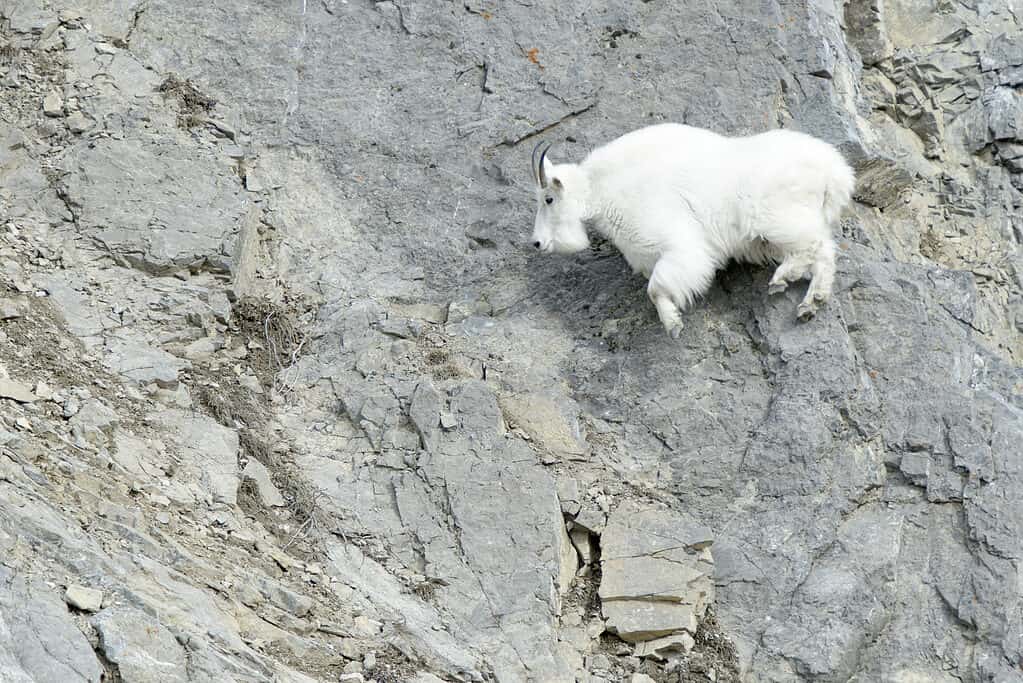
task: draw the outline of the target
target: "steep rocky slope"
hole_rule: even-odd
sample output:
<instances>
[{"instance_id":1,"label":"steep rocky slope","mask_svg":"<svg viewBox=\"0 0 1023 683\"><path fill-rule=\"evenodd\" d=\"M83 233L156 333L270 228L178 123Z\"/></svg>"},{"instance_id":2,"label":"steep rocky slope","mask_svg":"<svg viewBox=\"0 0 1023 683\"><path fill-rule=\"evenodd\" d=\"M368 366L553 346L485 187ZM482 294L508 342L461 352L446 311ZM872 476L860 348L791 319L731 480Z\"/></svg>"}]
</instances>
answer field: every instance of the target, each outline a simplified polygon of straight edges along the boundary
<instances>
[{"instance_id":1,"label":"steep rocky slope","mask_svg":"<svg viewBox=\"0 0 1023 683\"><path fill-rule=\"evenodd\" d=\"M1013 681L1023 676L1019 559L1023 550L1023 268L1019 211L1023 174L1023 5L1017 1L803 0L573 3L310 0L231 2L8 0L0 8L0 677L5 681L709 681ZM765 269L732 266L692 311L678 343L664 336L642 285L608 244L573 259L536 258L525 246L533 212L528 153L543 138L567 159L643 123L677 120L736 135L784 125L837 143L859 172L856 208L843 220L836 300L809 324L793 319L799 290L768 298Z\"/></svg>"}]
</instances>

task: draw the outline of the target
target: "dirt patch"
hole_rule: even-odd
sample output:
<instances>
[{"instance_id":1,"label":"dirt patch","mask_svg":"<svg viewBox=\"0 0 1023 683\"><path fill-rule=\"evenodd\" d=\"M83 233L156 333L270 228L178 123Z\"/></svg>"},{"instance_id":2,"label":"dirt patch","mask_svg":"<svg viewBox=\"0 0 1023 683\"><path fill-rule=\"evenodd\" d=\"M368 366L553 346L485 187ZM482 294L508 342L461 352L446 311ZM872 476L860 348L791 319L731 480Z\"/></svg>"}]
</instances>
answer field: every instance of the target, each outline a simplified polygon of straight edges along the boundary
<instances>
[{"instance_id":1,"label":"dirt patch","mask_svg":"<svg viewBox=\"0 0 1023 683\"><path fill-rule=\"evenodd\" d=\"M18 49L10 44L0 45L0 65L9 65L13 62L18 53Z\"/></svg>"},{"instance_id":2,"label":"dirt patch","mask_svg":"<svg viewBox=\"0 0 1023 683\"><path fill-rule=\"evenodd\" d=\"M373 671L369 673L368 678L379 683L406 683L414 678L419 669L405 654L392 646L388 645L376 653L377 664Z\"/></svg>"},{"instance_id":3,"label":"dirt patch","mask_svg":"<svg viewBox=\"0 0 1023 683\"><path fill-rule=\"evenodd\" d=\"M234 318L237 331L248 341L249 353L249 363L265 388L274 387L278 373L294 364L301 353L306 338L299 333L298 314L295 310L302 308L300 303L296 306L287 306L265 298L243 297L233 307Z\"/></svg>"},{"instance_id":4,"label":"dirt patch","mask_svg":"<svg viewBox=\"0 0 1023 683\"><path fill-rule=\"evenodd\" d=\"M734 645L722 631L712 608L707 612L694 637L695 645L691 652L679 662L679 683L741 683L737 653Z\"/></svg>"},{"instance_id":5,"label":"dirt patch","mask_svg":"<svg viewBox=\"0 0 1023 683\"><path fill-rule=\"evenodd\" d=\"M85 388L93 396L101 399L118 413L122 423L140 421L145 412L143 406L130 398L122 389L122 381L88 353L81 341L66 334L64 320L48 298L29 295L18 295L14 289L5 289L0 284L0 298L12 298L24 303L24 315L0 322L0 363L12 378L35 387L37 383L44 382L54 391L75 388ZM57 405L48 401L40 404L55 413L60 409ZM83 378L92 378L85 383Z\"/></svg>"},{"instance_id":6,"label":"dirt patch","mask_svg":"<svg viewBox=\"0 0 1023 683\"><path fill-rule=\"evenodd\" d=\"M172 99L177 102L179 111L178 118L178 127L185 129L190 129L205 123L206 117L213 109L216 104L216 100L204 94L188 79L183 80L171 73L161 84L157 89L168 99Z\"/></svg>"},{"instance_id":7,"label":"dirt patch","mask_svg":"<svg viewBox=\"0 0 1023 683\"><path fill-rule=\"evenodd\" d=\"M237 374L226 365L194 366L190 373L193 380L190 384L197 403L212 417L224 426L237 430L243 464L252 458L263 464L271 474L271 479L288 504L283 508L268 508L261 500L251 481L243 480L238 503L245 513L258 521L279 540L282 548L299 559L313 559L318 552L310 540L312 527L317 523L317 499L320 493L308 483L295 464L288 448L274 448L265 429L270 415L270 395L282 389L277 376L299 359L304 339L298 319L301 305L288 306L262 298L241 298L233 307L231 331L247 349L245 360L263 388L262 394L243 384Z\"/></svg>"}]
</instances>

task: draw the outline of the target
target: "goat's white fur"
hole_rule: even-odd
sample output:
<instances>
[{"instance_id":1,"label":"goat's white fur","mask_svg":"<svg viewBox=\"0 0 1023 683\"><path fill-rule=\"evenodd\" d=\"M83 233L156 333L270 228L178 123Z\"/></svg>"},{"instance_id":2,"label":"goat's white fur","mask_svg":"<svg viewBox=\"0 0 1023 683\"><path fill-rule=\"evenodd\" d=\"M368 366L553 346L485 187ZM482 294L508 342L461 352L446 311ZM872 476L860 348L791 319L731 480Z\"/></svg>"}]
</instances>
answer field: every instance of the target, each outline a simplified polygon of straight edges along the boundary
<instances>
[{"instance_id":1,"label":"goat's white fur","mask_svg":"<svg viewBox=\"0 0 1023 683\"><path fill-rule=\"evenodd\" d=\"M677 339L683 327L680 313L710 288L715 272L733 258L754 263L780 263L770 281L769 292L783 291L789 284L810 275L811 283L796 311L801 318L811 317L831 293L835 271L835 248L831 229L851 200L855 174L835 147L811 136L790 130L774 130L747 137L726 137L707 130L679 124L660 124L631 132L592 152L579 164L556 164L542 158L546 187L537 182L537 212L532 239L534 246L547 253L572 253L588 247L587 224L607 238L618 248L632 268L649 279L647 290L668 333Z\"/></svg>"}]
</instances>

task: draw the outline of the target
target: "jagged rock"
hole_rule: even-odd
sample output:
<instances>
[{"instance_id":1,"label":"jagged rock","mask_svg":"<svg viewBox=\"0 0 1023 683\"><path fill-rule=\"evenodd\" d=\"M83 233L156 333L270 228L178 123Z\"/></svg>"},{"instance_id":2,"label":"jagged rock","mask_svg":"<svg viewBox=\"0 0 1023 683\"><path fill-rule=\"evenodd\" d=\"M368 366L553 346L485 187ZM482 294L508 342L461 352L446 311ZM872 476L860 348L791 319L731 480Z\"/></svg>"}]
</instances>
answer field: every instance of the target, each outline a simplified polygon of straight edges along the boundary
<instances>
[{"instance_id":1,"label":"jagged rock","mask_svg":"<svg viewBox=\"0 0 1023 683\"><path fill-rule=\"evenodd\" d=\"M579 556L566 530L564 525L561 526L561 536L559 544L559 562L558 585L561 594L566 594L570 588L579 567Z\"/></svg>"},{"instance_id":2,"label":"jagged rock","mask_svg":"<svg viewBox=\"0 0 1023 683\"><path fill-rule=\"evenodd\" d=\"M66 185L69 201L76 206L78 224L85 233L128 262L157 271L165 271L177 266L222 265L225 260L226 245L238 229L243 210L236 182L226 170L187 148L170 147L160 148L134 140L103 139L81 143L70 157Z\"/></svg>"},{"instance_id":3,"label":"jagged rock","mask_svg":"<svg viewBox=\"0 0 1023 683\"><path fill-rule=\"evenodd\" d=\"M890 57L893 51L893 47L886 33L884 22L884 9L885 3L881 0L850 0L844 8L848 34L851 41L858 50L865 65L874 65Z\"/></svg>"},{"instance_id":4,"label":"jagged rock","mask_svg":"<svg viewBox=\"0 0 1023 683\"><path fill-rule=\"evenodd\" d=\"M608 601L602 603L601 610L608 631L631 643L657 639L684 631L694 633L698 625L698 618L692 605L667 602L647 601Z\"/></svg>"},{"instance_id":5,"label":"jagged rock","mask_svg":"<svg viewBox=\"0 0 1023 683\"><path fill-rule=\"evenodd\" d=\"M109 406L96 399L86 399L75 411L69 420L69 424L80 427L87 432L105 432L116 426L120 419L116 411Z\"/></svg>"},{"instance_id":6,"label":"jagged rock","mask_svg":"<svg viewBox=\"0 0 1023 683\"><path fill-rule=\"evenodd\" d=\"M896 201L902 191L911 185L914 179L914 173L892 159L876 158L857 166L857 181L855 196L858 201L880 208L888 207Z\"/></svg>"},{"instance_id":7,"label":"jagged rock","mask_svg":"<svg viewBox=\"0 0 1023 683\"><path fill-rule=\"evenodd\" d=\"M441 410L445 403L444 399L431 383L424 382L417 385L412 397L410 412L410 417L420 436L424 448L431 450L435 447L441 419Z\"/></svg>"},{"instance_id":8,"label":"jagged rock","mask_svg":"<svg viewBox=\"0 0 1023 683\"><path fill-rule=\"evenodd\" d=\"M993 140L1018 140L1023 141L1023 101L1015 90L1011 88L1000 87L994 89L983 105L987 114L987 124Z\"/></svg>"},{"instance_id":9,"label":"jagged rock","mask_svg":"<svg viewBox=\"0 0 1023 683\"><path fill-rule=\"evenodd\" d=\"M582 509L573 519L573 526L597 535L600 535L604 530L607 518L606 514L600 510L591 507L587 507Z\"/></svg>"},{"instance_id":10,"label":"jagged rock","mask_svg":"<svg viewBox=\"0 0 1023 683\"><path fill-rule=\"evenodd\" d=\"M557 484L559 499L563 513L574 516L578 514L580 510L580 498L578 482L575 478L560 478Z\"/></svg>"}]
</instances>

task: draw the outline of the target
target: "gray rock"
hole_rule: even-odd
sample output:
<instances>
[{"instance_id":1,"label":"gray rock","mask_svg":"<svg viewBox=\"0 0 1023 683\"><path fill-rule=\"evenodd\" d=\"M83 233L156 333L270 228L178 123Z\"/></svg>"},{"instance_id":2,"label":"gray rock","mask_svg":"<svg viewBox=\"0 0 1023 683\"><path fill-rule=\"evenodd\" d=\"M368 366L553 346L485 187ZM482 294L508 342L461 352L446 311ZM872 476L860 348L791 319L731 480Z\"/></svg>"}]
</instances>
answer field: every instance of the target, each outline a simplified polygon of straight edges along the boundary
<instances>
[{"instance_id":1,"label":"gray rock","mask_svg":"<svg viewBox=\"0 0 1023 683\"><path fill-rule=\"evenodd\" d=\"M192 415L178 410L167 410L149 415L148 421L163 427L175 445L179 461L174 470L173 479L181 483L186 489L188 498L202 500L210 504L225 503L233 506L236 502L239 482L238 459L239 442L237 433L202 415Z\"/></svg>"},{"instance_id":2,"label":"gray rock","mask_svg":"<svg viewBox=\"0 0 1023 683\"><path fill-rule=\"evenodd\" d=\"M95 122L80 111L76 111L67 116L67 123L68 127L73 133L80 134L87 132L95 126Z\"/></svg>"},{"instance_id":3,"label":"gray rock","mask_svg":"<svg viewBox=\"0 0 1023 683\"><path fill-rule=\"evenodd\" d=\"M7 378L0 377L0 398L9 399L19 403L32 403L37 399L30 386Z\"/></svg>"},{"instance_id":4,"label":"gray rock","mask_svg":"<svg viewBox=\"0 0 1023 683\"><path fill-rule=\"evenodd\" d=\"M607 517L605 513L593 507L587 507L582 509L573 519L573 526L594 534L600 535L604 530L606 523Z\"/></svg>"},{"instance_id":5,"label":"gray rock","mask_svg":"<svg viewBox=\"0 0 1023 683\"><path fill-rule=\"evenodd\" d=\"M653 678L645 674L639 673L634 673L630 676L629 683L655 683Z\"/></svg>"},{"instance_id":6,"label":"gray rock","mask_svg":"<svg viewBox=\"0 0 1023 683\"><path fill-rule=\"evenodd\" d=\"M119 607L106 609L91 620L99 633L100 641L99 646L108 661L116 665L122 680L128 683L186 682L190 680L185 651L171 633L155 619L141 612L128 608Z\"/></svg>"},{"instance_id":7,"label":"gray rock","mask_svg":"<svg viewBox=\"0 0 1023 683\"><path fill-rule=\"evenodd\" d=\"M436 441L439 430L442 409L446 402L430 381L418 384L412 396L410 411L410 417L420 436L424 448L431 450L436 447Z\"/></svg>"},{"instance_id":8,"label":"gray rock","mask_svg":"<svg viewBox=\"0 0 1023 683\"><path fill-rule=\"evenodd\" d=\"M189 363L159 349L140 342L118 339L110 342L106 353L103 358L104 363L113 371L127 380L140 385L154 383L163 388L172 389L178 385L178 373L184 368L189 367Z\"/></svg>"},{"instance_id":9,"label":"gray rock","mask_svg":"<svg viewBox=\"0 0 1023 683\"><path fill-rule=\"evenodd\" d=\"M301 613L308 600L366 641L358 656L386 641L447 680L573 680L601 624L558 624L566 554L564 522L611 537L606 606L624 632L647 636L687 621L661 559L714 538L715 610L722 633L736 644L742 680L1016 680L1020 540L1019 403L1019 236L1013 232L1021 176L1017 153L1020 13L1003 3L819 2L612 3L601 0L580 7L471 2L426 12L418 3L322 1L271 16L257 3L80 2L13 0L5 6L0 116L0 286L44 290L85 350L42 314L6 327L0 342L57 343L32 358L45 373L15 376L63 385L96 385L120 417L113 442L82 451L61 441L67 426L44 405L12 406L4 447L22 460L0 457L0 546L6 562L119 587L118 597L153 614L186 645L191 679L302 681L285 662L338 662ZM628 129L675 119L735 135L784 126L838 143L859 171L858 205L842 220L836 295L816 320L800 325L791 316L802 285L777 298L764 295L765 267L729 266L686 317L687 331L675 344L663 338L638 279L606 243L571 258L536 258L525 245L535 208L528 152L538 140L555 141L554 160L573 160ZM268 429L299 494L307 488L317 512L306 527L303 505L268 516L268 530L229 511L240 474L232 433L197 414L154 415L152 399L184 404L208 371L248 374L267 349L201 357L191 371L149 354L211 334L260 334L225 304L228 287L235 302L265 295L292 308L308 343L267 394ZM640 533L650 520L603 526L623 502L684 518L667 549ZM507 432L496 396L544 396L558 409L534 411L540 439L521 426ZM78 137L39 109L51 89L96 126ZM637 645L661 678L673 675L658 660L689 644L684 629ZM326 576L309 571L274 544L272 531L287 533L294 550L324 557ZM541 444L555 432L589 449L568 458ZM560 479L600 484L598 493L566 495ZM178 388L139 393L133 371ZM172 73L190 79L195 92L159 90ZM630 558L643 562L636 590L620 578ZM56 639L36 659L75 661ZM125 370L128 385L112 382L91 357ZM151 529L133 497L160 507ZM627 677L615 663L592 680ZM28 677L74 680L62 669ZM432 363L435 348L456 362Z\"/></svg>"},{"instance_id":10,"label":"gray rock","mask_svg":"<svg viewBox=\"0 0 1023 683\"><path fill-rule=\"evenodd\" d=\"M55 92L50 92L43 98L43 113L49 117L58 117L63 116L63 111L64 103L59 93Z\"/></svg>"},{"instance_id":11,"label":"gray rock","mask_svg":"<svg viewBox=\"0 0 1023 683\"><path fill-rule=\"evenodd\" d=\"M438 324L442 324L446 322L448 318L448 307L445 305L421 303L415 304L397 304L393 306L396 313L400 316L417 320L423 320L430 323Z\"/></svg>"},{"instance_id":12,"label":"gray rock","mask_svg":"<svg viewBox=\"0 0 1023 683\"><path fill-rule=\"evenodd\" d=\"M558 495L562 510L567 515L577 515L580 509L580 498L578 482L575 478L561 478L557 483Z\"/></svg>"},{"instance_id":13,"label":"gray rock","mask_svg":"<svg viewBox=\"0 0 1023 683\"><path fill-rule=\"evenodd\" d=\"M596 557L596 549L590 532L582 529L572 529L570 536L571 542L578 554L580 560L583 565L590 565Z\"/></svg>"},{"instance_id":14,"label":"gray rock","mask_svg":"<svg viewBox=\"0 0 1023 683\"><path fill-rule=\"evenodd\" d=\"M670 510L646 507L627 500L609 516L607 527L601 537L601 559L602 575L598 593L608 630L629 642L646 641L687 632L692 635L714 597L713 561L708 548L712 541L707 530L686 516ZM655 653L674 646L676 641L653 644L648 653Z\"/></svg>"},{"instance_id":15,"label":"gray rock","mask_svg":"<svg viewBox=\"0 0 1023 683\"><path fill-rule=\"evenodd\" d=\"M0 678L6 681L30 682L39 681L68 681L87 683L99 683L103 677L103 669L88 642L71 618L66 608L55 592L15 574L5 567L0 567Z\"/></svg>"},{"instance_id":16,"label":"gray rock","mask_svg":"<svg viewBox=\"0 0 1023 683\"><path fill-rule=\"evenodd\" d=\"M221 265L242 217L243 204L237 193L237 182L227 171L189 149L175 146L160 148L134 140L106 139L79 145L70 156L66 188L70 202L77 207L76 214L81 229L93 239L130 263L156 271L164 271L181 266Z\"/></svg>"},{"instance_id":17,"label":"gray rock","mask_svg":"<svg viewBox=\"0 0 1023 683\"><path fill-rule=\"evenodd\" d=\"M627 642L635 643L657 639L684 631L694 633L699 623L693 605L669 602L647 601L607 601L602 603L601 609L608 631L618 636Z\"/></svg>"},{"instance_id":18,"label":"gray rock","mask_svg":"<svg viewBox=\"0 0 1023 683\"><path fill-rule=\"evenodd\" d=\"M103 592L99 590L89 588L74 584L67 587L64 598L67 603L73 607L88 612L97 612L102 607L103 599Z\"/></svg>"},{"instance_id":19,"label":"gray rock","mask_svg":"<svg viewBox=\"0 0 1023 683\"><path fill-rule=\"evenodd\" d=\"M263 504L269 507L284 507L286 502L278 489L273 483L270 474L265 465L254 459L250 459L241 473L241 477L251 479L256 483L258 493Z\"/></svg>"},{"instance_id":20,"label":"gray rock","mask_svg":"<svg viewBox=\"0 0 1023 683\"><path fill-rule=\"evenodd\" d=\"M558 546L559 554L558 586L559 592L563 595L568 593L579 567L580 557L563 524Z\"/></svg>"},{"instance_id":21,"label":"gray rock","mask_svg":"<svg viewBox=\"0 0 1023 683\"><path fill-rule=\"evenodd\" d=\"M687 631L651 640L637 643L634 654L638 657L649 658L664 660L691 652L695 642L693 637Z\"/></svg>"},{"instance_id":22,"label":"gray rock","mask_svg":"<svg viewBox=\"0 0 1023 683\"><path fill-rule=\"evenodd\" d=\"M1001 87L995 89L985 103L988 120L988 125L994 140L1018 140L1023 141L1023 104L1014 89Z\"/></svg>"},{"instance_id":23,"label":"gray rock","mask_svg":"<svg viewBox=\"0 0 1023 683\"><path fill-rule=\"evenodd\" d=\"M0 298L0 320L9 320L23 317L27 312L27 301L21 296L16 298Z\"/></svg>"},{"instance_id":24,"label":"gray rock","mask_svg":"<svg viewBox=\"0 0 1023 683\"><path fill-rule=\"evenodd\" d=\"M575 420L566 416L562 407L548 397L540 394L503 396L500 403L507 420L522 428L538 446L557 457L576 458L584 456L588 450L580 438L578 424L573 424Z\"/></svg>"}]
</instances>

